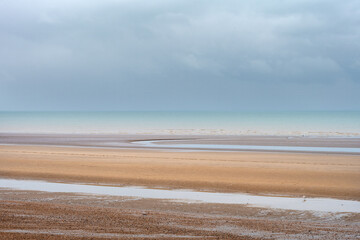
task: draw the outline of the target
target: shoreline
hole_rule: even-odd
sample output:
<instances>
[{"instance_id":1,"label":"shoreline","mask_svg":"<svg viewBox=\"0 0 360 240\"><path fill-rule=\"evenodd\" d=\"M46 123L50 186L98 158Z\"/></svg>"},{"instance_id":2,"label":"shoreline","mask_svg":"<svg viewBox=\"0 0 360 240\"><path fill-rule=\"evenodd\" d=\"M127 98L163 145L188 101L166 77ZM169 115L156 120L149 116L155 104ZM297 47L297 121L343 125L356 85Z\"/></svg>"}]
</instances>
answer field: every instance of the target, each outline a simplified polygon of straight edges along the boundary
<instances>
[{"instance_id":1,"label":"shoreline","mask_svg":"<svg viewBox=\"0 0 360 240\"><path fill-rule=\"evenodd\" d=\"M239 134L217 133L212 134L210 133L178 133L156 132L145 133L139 132L130 133L124 132L84 132L45 132L47 131L41 132L12 132L0 131L0 136L49 136L53 135L64 136L68 135L77 136L140 136L146 137L157 136L183 137L190 137L188 138L197 137L281 137L308 138L316 138L323 139L330 138L339 139L343 138L346 139L350 139L354 138L356 139L360 139L360 133L358 132L349 133L327 134L314 134L298 133L294 134L286 133L288 134L272 133L258 133L260 134L243 133Z\"/></svg>"},{"instance_id":2,"label":"shoreline","mask_svg":"<svg viewBox=\"0 0 360 240\"><path fill-rule=\"evenodd\" d=\"M0 144L21 144L71 146L77 146L102 147L107 143L117 142L113 147L140 147L133 144L128 144L143 141L162 141L164 145L168 143L172 144L181 141L181 143L210 144L219 144L246 145L281 146L326 147L351 147L360 148L360 137L319 137L315 136L309 137L286 135L282 136L274 135L203 135L180 135L158 134L77 134L42 134L16 133L14 134L0 133Z\"/></svg>"}]
</instances>

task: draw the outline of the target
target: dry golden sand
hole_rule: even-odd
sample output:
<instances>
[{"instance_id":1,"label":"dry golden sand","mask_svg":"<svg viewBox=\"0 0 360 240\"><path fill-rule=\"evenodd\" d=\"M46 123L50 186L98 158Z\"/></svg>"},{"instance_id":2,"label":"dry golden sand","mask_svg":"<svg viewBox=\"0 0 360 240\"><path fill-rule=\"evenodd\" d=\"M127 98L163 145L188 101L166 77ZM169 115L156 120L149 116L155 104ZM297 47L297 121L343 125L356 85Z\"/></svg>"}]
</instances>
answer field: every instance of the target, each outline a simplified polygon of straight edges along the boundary
<instances>
[{"instance_id":1,"label":"dry golden sand","mask_svg":"<svg viewBox=\"0 0 360 240\"><path fill-rule=\"evenodd\" d=\"M360 155L324 154L239 152L166 152L156 151L84 148L49 147L43 146L0 146L0 177L7 177L24 178L99 183L107 183L129 185L143 185L155 187L202 189L227 192L274 193L279 194L333 197L360 200Z\"/></svg>"}]
</instances>

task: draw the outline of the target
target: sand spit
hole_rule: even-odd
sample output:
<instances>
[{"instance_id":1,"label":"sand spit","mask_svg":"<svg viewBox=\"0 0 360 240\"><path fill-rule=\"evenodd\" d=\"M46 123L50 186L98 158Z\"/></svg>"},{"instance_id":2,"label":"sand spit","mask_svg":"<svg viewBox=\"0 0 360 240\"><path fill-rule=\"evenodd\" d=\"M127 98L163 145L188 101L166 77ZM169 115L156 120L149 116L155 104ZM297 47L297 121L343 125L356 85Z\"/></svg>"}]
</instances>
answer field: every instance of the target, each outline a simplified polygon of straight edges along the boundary
<instances>
[{"instance_id":1,"label":"sand spit","mask_svg":"<svg viewBox=\"0 0 360 240\"><path fill-rule=\"evenodd\" d=\"M360 200L360 155L318 154L239 152L166 152L137 150L76 148L49 147L39 146L0 146L0 178L22 178L57 181L98 183L142 186L202 190L221 192L239 192L257 194L279 194L299 196L324 197L331 197L343 199Z\"/></svg>"}]
</instances>

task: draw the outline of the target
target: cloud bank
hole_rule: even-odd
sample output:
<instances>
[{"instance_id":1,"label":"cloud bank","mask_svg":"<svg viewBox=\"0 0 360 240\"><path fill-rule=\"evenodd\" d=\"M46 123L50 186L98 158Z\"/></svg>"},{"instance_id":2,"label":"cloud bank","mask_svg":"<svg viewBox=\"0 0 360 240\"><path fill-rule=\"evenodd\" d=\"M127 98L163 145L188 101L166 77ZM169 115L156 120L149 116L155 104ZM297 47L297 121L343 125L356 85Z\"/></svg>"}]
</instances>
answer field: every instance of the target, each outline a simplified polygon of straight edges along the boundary
<instances>
[{"instance_id":1,"label":"cloud bank","mask_svg":"<svg viewBox=\"0 0 360 240\"><path fill-rule=\"evenodd\" d=\"M14 1L6 0L0 2L0 110L360 110L360 18L360 2L356 0L335 1L331 0L260 1L170 0L120 0L55 1L38 0L30 1L22 0Z\"/></svg>"}]
</instances>

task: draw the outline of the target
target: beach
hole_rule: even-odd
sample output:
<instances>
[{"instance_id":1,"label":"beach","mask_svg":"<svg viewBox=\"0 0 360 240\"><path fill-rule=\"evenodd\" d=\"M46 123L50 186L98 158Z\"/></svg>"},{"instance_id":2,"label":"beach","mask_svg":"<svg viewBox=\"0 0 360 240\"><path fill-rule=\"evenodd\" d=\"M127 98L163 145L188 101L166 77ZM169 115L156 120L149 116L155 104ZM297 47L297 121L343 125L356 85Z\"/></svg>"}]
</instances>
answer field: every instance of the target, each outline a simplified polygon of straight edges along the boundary
<instances>
[{"instance_id":1,"label":"beach","mask_svg":"<svg viewBox=\"0 0 360 240\"><path fill-rule=\"evenodd\" d=\"M270 193L301 196L339 197L346 199L360 199L359 187L360 183L360 156L348 155L338 155L286 153L268 153L248 152L244 153L224 152L171 152L140 150L124 150L30 146L0 146L0 152L1 176L11 178L22 178L77 182L134 185L157 187L179 188L227 192Z\"/></svg>"},{"instance_id":2,"label":"beach","mask_svg":"<svg viewBox=\"0 0 360 240\"><path fill-rule=\"evenodd\" d=\"M194 239L325 239L358 239L360 214L337 214L316 212L290 211L249 207L238 205L211 204L174 202L163 200L124 198L104 196L5 190L0 190L0 214L2 220L0 224L0 238L5 239Z\"/></svg>"},{"instance_id":3,"label":"beach","mask_svg":"<svg viewBox=\"0 0 360 240\"><path fill-rule=\"evenodd\" d=\"M152 189L173 189L215 193L244 193L253 195L313 198L328 198L360 201L360 154L339 152L321 152L332 147L358 149L359 141L355 138L316 138L269 136L183 136L157 135L106 135L2 134L0 139L0 175L2 179L41 180L51 182L84 184L119 187L130 186L139 186ZM118 217L128 219L129 212L140 225L137 230L143 234L150 234L144 230L142 210L146 212L146 217L156 222L161 218L179 217L176 224L181 226L187 221L181 217L188 217L193 221L192 230L180 226L181 234L173 229L170 235L155 235L163 231L149 230L154 238L172 238L198 236L224 239L271 238L277 238L262 229L258 230L258 221L267 226L281 238L286 238L287 231L307 231L311 228L312 233L325 238L338 236L336 231L348 231L355 233L359 230L359 213L336 214L323 212L324 220L331 215L333 219L328 221L319 220L319 214L307 211L251 207L241 204L178 203L164 199L138 198L119 204L115 196L102 196L111 206L99 206L89 200L97 197L83 197L72 203L75 193L65 193L35 192L26 190L2 189L1 199L2 207L7 209L1 217L8 219L2 226L2 234L16 238L25 234L33 236L57 236L54 229L59 229L63 238L80 237L79 233L64 230L62 224L54 222L51 229L39 229L31 227L31 231L17 232L13 229L30 229L27 224L15 227L17 220L13 213L17 211L47 207L40 211L31 210L30 219L34 218L33 214L48 215L52 212L52 208L63 208L67 211L75 211L74 216L80 217L78 211L83 208L89 218L94 218L98 211L105 215L114 208ZM287 146L316 147L320 152L308 151L302 152L296 150L272 151L220 149L213 149L216 144L225 146L245 144L257 146ZM220 230L225 222L241 218L244 223L227 230L196 231L200 229L210 229L200 218L206 215ZM96 223L102 229L95 238L126 238L131 236L104 227L102 221ZM339 230L328 230L324 233L312 226L315 221L330 229L330 224L335 224ZM292 224L294 220L307 222L303 227ZM73 223L72 224L85 232L86 225ZM185 143L195 147L188 149L176 145ZM287 227L274 227L280 219ZM192 216L193 211L198 205L201 211ZM222 213L220 218L213 212L215 208ZM156 140L156 146L142 143ZM105 235L111 231L119 235ZM253 213L253 218L249 219L249 212ZM259 233L251 235L251 230ZM148 203L139 207L141 202ZM154 223L151 227L160 227ZM262 215L265 209L268 214ZM60 199L54 196L62 195ZM259 235L260 230L265 233ZM210 147L204 150L205 145ZM9 204L14 207L7 208ZM122 206L120 211L118 204ZM342 226L343 222L347 227Z\"/></svg>"},{"instance_id":4,"label":"beach","mask_svg":"<svg viewBox=\"0 0 360 240\"><path fill-rule=\"evenodd\" d=\"M351 0L339 1L112 1L29 1L21 0L0 2L0 178L0 240L141 239L235 239L317 240L360 239L360 27L360 1Z\"/></svg>"}]
</instances>

